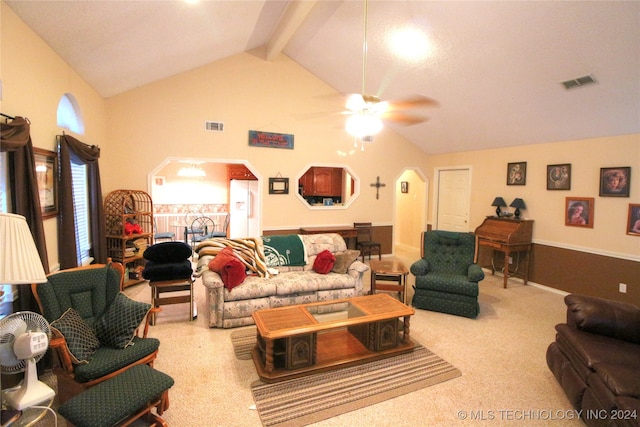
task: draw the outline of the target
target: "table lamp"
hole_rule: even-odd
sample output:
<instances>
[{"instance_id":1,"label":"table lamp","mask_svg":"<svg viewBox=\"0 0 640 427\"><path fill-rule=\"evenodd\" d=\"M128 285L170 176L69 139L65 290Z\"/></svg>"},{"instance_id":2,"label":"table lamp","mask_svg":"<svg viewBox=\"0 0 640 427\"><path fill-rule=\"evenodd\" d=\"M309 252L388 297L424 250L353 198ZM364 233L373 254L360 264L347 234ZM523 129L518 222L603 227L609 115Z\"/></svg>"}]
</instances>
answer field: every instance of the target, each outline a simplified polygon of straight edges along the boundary
<instances>
[{"instance_id":1,"label":"table lamp","mask_svg":"<svg viewBox=\"0 0 640 427\"><path fill-rule=\"evenodd\" d=\"M501 197L496 197L491 205L492 206L496 206L496 214L499 218L501 215L501 207L506 207L507 205L503 198Z\"/></svg>"},{"instance_id":2,"label":"table lamp","mask_svg":"<svg viewBox=\"0 0 640 427\"><path fill-rule=\"evenodd\" d=\"M516 208L514 213L515 219L520 219L520 209L526 209L526 206L524 202L521 198L515 198L509 206L512 207Z\"/></svg>"},{"instance_id":3,"label":"table lamp","mask_svg":"<svg viewBox=\"0 0 640 427\"><path fill-rule=\"evenodd\" d=\"M0 255L0 285L9 284L13 285L37 283L43 283L47 281L46 275L38 252L30 230L25 218L19 215L7 213L0 213L0 243L3 249ZM2 409L1 416L1 422L3 426L16 420L20 415L19 411Z\"/></svg>"}]
</instances>

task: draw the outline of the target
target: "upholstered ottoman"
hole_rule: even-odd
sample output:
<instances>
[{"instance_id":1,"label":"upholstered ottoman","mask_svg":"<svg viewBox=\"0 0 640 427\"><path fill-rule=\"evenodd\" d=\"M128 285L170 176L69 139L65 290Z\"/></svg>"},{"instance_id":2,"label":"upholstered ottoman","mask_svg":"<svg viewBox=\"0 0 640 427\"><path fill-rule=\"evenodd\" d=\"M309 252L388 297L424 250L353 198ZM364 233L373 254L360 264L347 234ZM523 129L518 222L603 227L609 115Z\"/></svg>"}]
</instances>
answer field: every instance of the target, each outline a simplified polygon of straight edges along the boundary
<instances>
[{"instance_id":1,"label":"upholstered ottoman","mask_svg":"<svg viewBox=\"0 0 640 427\"><path fill-rule=\"evenodd\" d=\"M73 425L79 427L108 427L120 425L125 421L131 421L144 416L148 417L149 421L154 421L161 425L166 425L160 416L168 406L168 389L174 384L174 380L169 376L144 364L136 366L77 395L59 407L58 412ZM157 408L157 415L150 412L153 407Z\"/></svg>"}]
</instances>

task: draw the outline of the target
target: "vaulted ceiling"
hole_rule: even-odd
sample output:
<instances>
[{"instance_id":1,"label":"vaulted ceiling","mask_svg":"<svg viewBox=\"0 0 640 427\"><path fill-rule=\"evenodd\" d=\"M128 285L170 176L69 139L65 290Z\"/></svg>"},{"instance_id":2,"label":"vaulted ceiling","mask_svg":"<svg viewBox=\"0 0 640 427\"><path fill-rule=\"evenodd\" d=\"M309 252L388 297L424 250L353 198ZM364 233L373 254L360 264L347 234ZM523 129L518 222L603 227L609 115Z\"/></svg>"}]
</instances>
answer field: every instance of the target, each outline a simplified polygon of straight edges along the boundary
<instances>
[{"instance_id":1,"label":"vaulted ceiling","mask_svg":"<svg viewBox=\"0 0 640 427\"><path fill-rule=\"evenodd\" d=\"M382 1L370 0L368 8L366 91L385 99L397 99L418 94L438 100L440 107L419 109L414 112L429 117L430 121L412 126L391 125L396 131L428 153L441 153L640 133L640 1ZM192 4L181 1L5 1L12 10L105 98L242 52L263 48L265 62L280 54L286 55L343 94L362 92L364 1L204 1ZM429 56L418 61L402 60L388 42L395 28L414 26L426 33L432 47ZM566 90L560 82L591 74L597 83Z\"/></svg>"}]
</instances>

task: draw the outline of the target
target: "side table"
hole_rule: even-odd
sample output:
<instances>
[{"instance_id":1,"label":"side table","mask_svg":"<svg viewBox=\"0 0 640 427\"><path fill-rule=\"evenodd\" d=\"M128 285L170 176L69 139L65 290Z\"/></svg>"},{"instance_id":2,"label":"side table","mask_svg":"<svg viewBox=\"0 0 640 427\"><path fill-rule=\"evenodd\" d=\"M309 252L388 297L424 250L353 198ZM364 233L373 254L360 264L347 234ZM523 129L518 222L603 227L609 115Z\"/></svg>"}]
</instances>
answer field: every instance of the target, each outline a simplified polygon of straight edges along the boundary
<instances>
[{"instance_id":1,"label":"side table","mask_svg":"<svg viewBox=\"0 0 640 427\"><path fill-rule=\"evenodd\" d=\"M197 307L194 300L193 284L194 282L192 277L183 279L160 281L150 281L149 284L151 288L151 303L152 307L157 308L162 305L184 303L189 303L191 320L197 319ZM161 297L161 293L176 292L179 291L189 291L188 295L185 294L177 296L167 297ZM155 325L156 317L157 313L152 313L151 322L151 326Z\"/></svg>"},{"instance_id":2,"label":"side table","mask_svg":"<svg viewBox=\"0 0 640 427\"><path fill-rule=\"evenodd\" d=\"M393 291L398 292L400 301L406 304L406 279L409 271L401 261L371 260L370 262L371 274L371 294L375 294L376 290ZM378 281L391 282L395 282L398 284L382 283L378 283Z\"/></svg>"}]
</instances>

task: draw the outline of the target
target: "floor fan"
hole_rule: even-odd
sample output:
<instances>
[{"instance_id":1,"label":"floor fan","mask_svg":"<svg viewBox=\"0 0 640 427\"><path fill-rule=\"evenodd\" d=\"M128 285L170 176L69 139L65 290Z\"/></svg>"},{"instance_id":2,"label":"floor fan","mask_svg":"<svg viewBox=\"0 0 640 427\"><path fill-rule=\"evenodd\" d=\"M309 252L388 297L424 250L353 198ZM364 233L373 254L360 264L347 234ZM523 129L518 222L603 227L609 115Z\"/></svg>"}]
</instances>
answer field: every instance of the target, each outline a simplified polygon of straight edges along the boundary
<instances>
[{"instance_id":1,"label":"floor fan","mask_svg":"<svg viewBox=\"0 0 640 427\"><path fill-rule=\"evenodd\" d=\"M25 311L11 314L0 321L0 369L2 373L14 374L25 371L24 379L18 387L2 393L3 400L13 409L20 411L44 402L54 397L55 393L50 387L38 380L36 363L43 357L47 350L50 336L49 324L44 317L37 313Z\"/></svg>"}]
</instances>

